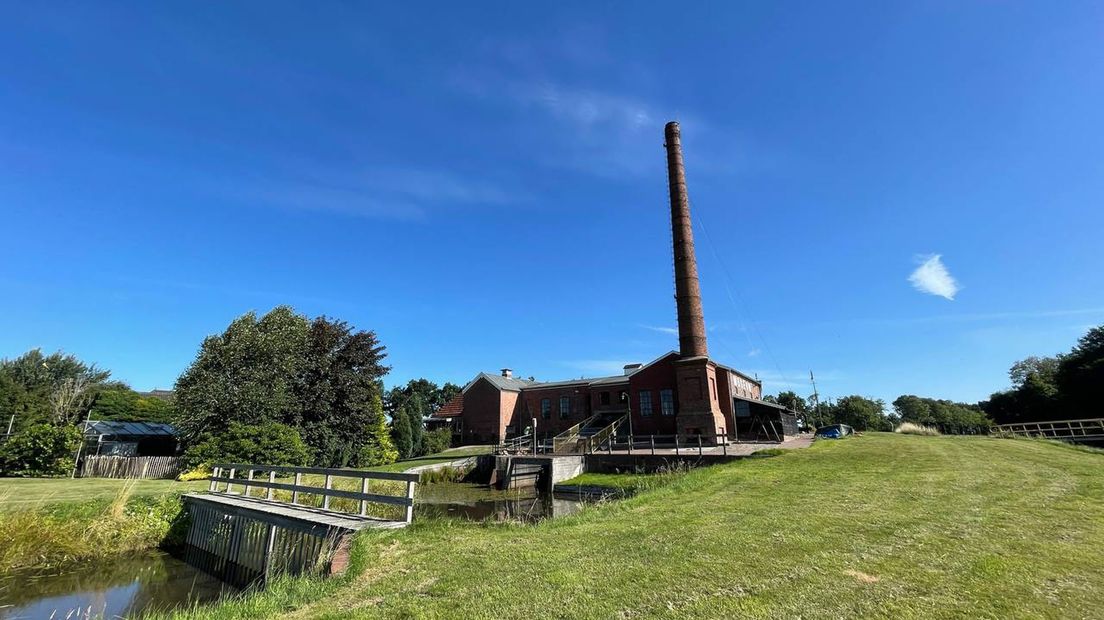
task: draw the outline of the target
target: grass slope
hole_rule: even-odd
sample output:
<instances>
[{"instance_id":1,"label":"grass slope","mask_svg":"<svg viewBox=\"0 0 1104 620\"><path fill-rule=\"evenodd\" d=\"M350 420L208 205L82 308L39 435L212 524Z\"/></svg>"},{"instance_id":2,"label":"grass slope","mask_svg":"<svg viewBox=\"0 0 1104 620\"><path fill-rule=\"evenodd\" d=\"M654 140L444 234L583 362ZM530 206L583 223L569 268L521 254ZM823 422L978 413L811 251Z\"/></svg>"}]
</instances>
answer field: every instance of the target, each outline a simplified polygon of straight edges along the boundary
<instances>
[{"instance_id":1,"label":"grass slope","mask_svg":"<svg viewBox=\"0 0 1104 620\"><path fill-rule=\"evenodd\" d=\"M317 587L305 580L285 580L267 593L192 612L203 617L372 618L376 617L479 618L530 618L536 615L577 618L682 617L1099 617L1104 584L1104 456L1040 442L870 434L766 459L754 459L695 471L631 499L597 506L576 516L532 526L430 522L398 532L371 533L358 540L357 562L366 568L357 576Z\"/></svg>"}]
</instances>

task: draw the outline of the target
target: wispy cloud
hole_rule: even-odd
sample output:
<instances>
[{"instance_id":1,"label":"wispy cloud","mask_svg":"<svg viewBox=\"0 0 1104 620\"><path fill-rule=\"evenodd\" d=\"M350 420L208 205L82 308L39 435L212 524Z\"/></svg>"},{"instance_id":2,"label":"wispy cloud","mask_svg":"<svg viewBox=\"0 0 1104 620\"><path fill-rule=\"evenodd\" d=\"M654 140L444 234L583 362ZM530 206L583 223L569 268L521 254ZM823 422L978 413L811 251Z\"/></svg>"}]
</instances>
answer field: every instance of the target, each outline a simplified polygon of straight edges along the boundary
<instances>
[{"instance_id":1,"label":"wispy cloud","mask_svg":"<svg viewBox=\"0 0 1104 620\"><path fill-rule=\"evenodd\" d=\"M750 357L756 357L760 355L762 351L758 348L755 348L749 351L748 350L747 356Z\"/></svg>"},{"instance_id":2,"label":"wispy cloud","mask_svg":"<svg viewBox=\"0 0 1104 620\"><path fill-rule=\"evenodd\" d=\"M594 359L584 359L582 360L567 360L559 363L564 366L589 375L613 375L622 373L625 365L633 362L622 360Z\"/></svg>"},{"instance_id":3,"label":"wispy cloud","mask_svg":"<svg viewBox=\"0 0 1104 620\"><path fill-rule=\"evenodd\" d=\"M652 331L665 334L672 335L678 335L678 330L674 327L660 326L656 326L640 324L639 327Z\"/></svg>"},{"instance_id":4,"label":"wispy cloud","mask_svg":"<svg viewBox=\"0 0 1104 620\"><path fill-rule=\"evenodd\" d=\"M941 255L934 254L919 258L921 263L908 278L914 288L921 292L945 298L953 301L956 294L961 288L942 262Z\"/></svg>"},{"instance_id":5,"label":"wispy cloud","mask_svg":"<svg viewBox=\"0 0 1104 620\"><path fill-rule=\"evenodd\" d=\"M494 207L527 202L528 198L524 193L508 190L492 182L469 178L450 171L407 167L382 168L369 166L356 166L337 171L329 170L301 171L290 179L233 192L236 199L253 204L266 205L297 210L320 211L377 219L416 220L424 219L431 214L461 208Z\"/></svg>"}]
</instances>

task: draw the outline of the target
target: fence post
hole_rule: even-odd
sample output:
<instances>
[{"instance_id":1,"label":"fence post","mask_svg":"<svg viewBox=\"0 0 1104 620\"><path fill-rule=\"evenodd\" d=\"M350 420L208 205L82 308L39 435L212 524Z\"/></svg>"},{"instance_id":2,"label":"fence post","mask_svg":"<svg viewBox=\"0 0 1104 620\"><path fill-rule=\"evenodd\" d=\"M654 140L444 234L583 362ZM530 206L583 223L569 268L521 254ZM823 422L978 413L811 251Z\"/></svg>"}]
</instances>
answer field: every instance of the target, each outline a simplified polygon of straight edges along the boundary
<instances>
[{"instance_id":1,"label":"fence post","mask_svg":"<svg viewBox=\"0 0 1104 620\"><path fill-rule=\"evenodd\" d=\"M274 500L274 488L270 486L267 491L266 499L270 500ZM274 485L275 481L276 473L274 470L269 472L269 483Z\"/></svg>"},{"instance_id":2,"label":"fence post","mask_svg":"<svg viewBox=\"0 0 1104 620\"><path fill-rule=\"evenodd\" d=\"M235 468L231 468L229 472L227 485L225 491L227 494L231 494L232 485L232 481L234 477L236 470Z\"/></svg>"},{"instance_id":3,"label":"fence post","mask_svg":"<svg viewBox=\"0 0 1104 620\"><path fill-rule=\"evenodd\" d=\"M217 481L214 479L220 476L221 468L217 466L213 468L212 477L209 488L209 492L215 492L217 487Z\"/></svg>"},{"instance_id":4,"label":"fence post","mask_svg":"<svg viewBox=\"0 0 1104 620\"><path fill-rule=\"evenodd\" d=\"M332 487L332 475L326 473L325 478L325 488L328 492ZM322 508L325 510L329 508L330 500L330 496L328 493L324 493L323 498L323 504Z\"/></svg>"},{"instance_id":5,"label":"fence post","mask_svg":"<svg viewBox=\"0 0 1104 620\"><path fill-rule=\"evenodd\" d=\"M699 452L699 456L702 456L702 438L701 434L697 434L697 440Z\"/></svg>"},{"instance_id":6,"label":"fence post","mask_svg":"<svg viewBox=\"0 0 1104 620\"><path fill-rule=\"evenodd\" d=\"M634 441L634 437L630 434L628 437L628 454L632 454L633 445Z\"/></svg>"},{"instance_id":7,"label":"fence post","mask_svg":"<svg viewBox=\"0 0 1104 620\"><path fill-rule=\"evenodd\" d=\"M677 432L674 436L675 438L675 446L676 456L680 455L679 454L679 436Z\"/></svg>"},{"instance_id":8,"label":"fence post","mask_svg":"<svg viewBox=\"0 0 1104 620\"><path fill-rule=\"evenodd\" d=\"M727 456L727 437L722 435L719 439L721 442L723 455Z\"/></svg>"},{"instance_id":9,"label":"fence post","mask_svg":"<svg viewBox=\"0 0 1104 620\"><path fill-rule=\"evenodd\" d=\"M414 481L407 481L406 492L406 496L409 501L409 504L405 506L405 522L409 524L412 522L413 514L413 503L415 492Z\"/></svg>"},{"instance_id":10,"label":"fence post","mask_svg":"<svg viewBox=\"0 0 1104 620\"><path fill-rule=\"evenodd\" d=\"M254 470L249 468L247 476L247 481L244 487L244 497L249 497L249 492L250 494L251 487L249 483L254 479Z\"/></svg>"},{"instance_id":11,"label":"fence post","mask_svg":"<svg viewBox=\"0 0 1104 620\"><path fill-rule=\"evenodd\" d=\"M359 505L359 511L361 516L366 516L367 510L367 502L365 499L361 499ZM365 477L362 480L361 489L361 493L366 494L368 493L369 484L368 482L369 478Z\"/></svg>"},{"instance_id":12,"label":"fence post","mask_svg":"<svg viewBox=\"0 0 1104 620\"><path fill-rule=\"evenodd\" d=\"M301 472L295 472L294 484L296 488L293 490L291 504L297 504L298 500L298 496L299 492L298 487L301 483Z\"/></svg>"},{"instance_id":13,"label":"fence post","mask_svg":"<svg viewBox=\"0 0 1104 620\"><path fill-rule=\"evenodd\" d=\"M655 445L654 434L649 436L650 444L650 449L651 455L655 456Z\"/></svg>"}]
</instances>

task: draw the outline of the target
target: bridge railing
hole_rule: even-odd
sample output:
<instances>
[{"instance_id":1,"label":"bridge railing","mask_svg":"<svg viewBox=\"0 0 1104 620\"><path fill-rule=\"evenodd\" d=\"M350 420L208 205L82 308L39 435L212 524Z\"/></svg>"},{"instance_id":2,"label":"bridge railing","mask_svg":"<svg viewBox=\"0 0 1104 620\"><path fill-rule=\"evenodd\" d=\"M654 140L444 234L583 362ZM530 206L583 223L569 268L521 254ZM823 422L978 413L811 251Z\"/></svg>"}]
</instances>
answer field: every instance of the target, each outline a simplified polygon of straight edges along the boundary
<instances>
[{"instance_id":1,"label":"bridge railing","mask_svg":"<svg viewBox=\"0 0 1104 620\"><path fill-rule=\"evenodd\" d=\"M1104 418L1087 419L1031 422L995 425L990 428L990 435L1008 437L1038 437L1063 440L1090 439L1104 439Z\"/></svg>"},{"instance_id":2,"label":"bridge railing","mask_svg":"<svg viewBox=\"0 0 1104 620\"><path fill-rule=\"evenodd\" d=\"M404 522L411 523L413 516L415 486L420 478L418 473L383 472L342 469L225 463L214 465L209 490L213 493L235 494L234 487L241 486L243 497L252 497L251 492L255 489L264 490L263 500L300 505L300 495L322 496L321 509L337 511L331 508L331 497L357 501L360 516L367 516L369 503L384 504L404 508ZM397 495L369 492L369 480L389 481L405 483L405 495ZM359 490L334 488L334 480L347 479L359 480ZM287 491L291 493L289 503L277 498L276 491ZM304 481L304 475L314 476L313 481L321 475L322 487L311 483L311 477ZM293 476L294 482L277 482L278 473L286 478ZM262 473L267 473L267 478L257 478Z\"/></svg>"}]
</instances>

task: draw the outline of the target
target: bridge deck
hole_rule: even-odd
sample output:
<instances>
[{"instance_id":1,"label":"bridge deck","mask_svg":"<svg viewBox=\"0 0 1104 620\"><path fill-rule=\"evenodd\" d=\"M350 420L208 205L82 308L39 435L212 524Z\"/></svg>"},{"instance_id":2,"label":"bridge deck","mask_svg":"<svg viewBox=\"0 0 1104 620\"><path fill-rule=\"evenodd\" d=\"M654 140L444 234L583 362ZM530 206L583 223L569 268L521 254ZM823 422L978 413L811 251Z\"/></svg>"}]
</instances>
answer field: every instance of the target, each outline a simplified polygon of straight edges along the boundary
<instances>
[{"instance_id":1,"label":"bridge deck","mask_svg":"<svg viewBox=\"0 0 1104 620\"><path fill-rule=\"evenodd\" d=\"M317 527L336 528L353 531L369 528L401 528L408 524L402 520L390 520L345 513L251 497L246 497L236 494L214 493L187 493L184 497L189 501L217 506L225 512L236 513L250 513L267 521L280 521L290 525L298 525L297 529L312 529Z\"/></svg>"}]
</instances>

